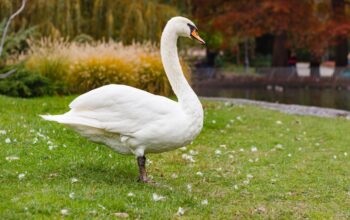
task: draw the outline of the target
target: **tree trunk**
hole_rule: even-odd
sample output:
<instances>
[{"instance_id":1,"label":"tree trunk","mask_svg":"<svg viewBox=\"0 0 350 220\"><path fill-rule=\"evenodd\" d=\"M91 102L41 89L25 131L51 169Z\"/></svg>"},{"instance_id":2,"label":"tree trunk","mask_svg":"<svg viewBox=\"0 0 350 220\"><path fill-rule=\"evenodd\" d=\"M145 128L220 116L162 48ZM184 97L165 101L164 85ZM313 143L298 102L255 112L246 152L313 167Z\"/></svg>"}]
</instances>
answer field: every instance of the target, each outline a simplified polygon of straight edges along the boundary
<instances>
[{"instance_id":1,"label":"tree trunk","mask_svg":"<svg viewBox=\"0 0 350 220\"><path fill-rule=\"evenodd\" d=\"M288 51L286 47L287 40L287 36L286 33L280 33L282 34L275 35L274 40L273 46L272 65L274 67L280 67L287 66L288 64Z\"/></svg>"},{"instance_id":2,"label":"tree trunk","mask_svg":"<svg viewBox=\"0 0 350 220\"><path fill-rule=\"evenodd\" d=\"M245 38L244 43L244 69L246 73L248 72L250 64L249 59L249 53L248 44L248 40L249 39Z\"/></svg>"},{"instance_id":3,"label":"tree trunk","mask_svg":"<svg viewBox=\"0 0 350 220\"><path fill-rule=\"evenodd\" d=\"M238 43L236 46L236 64L239 65L241 64L240 53L240 46Z\"/></svg>"},{"instance_id":4,"label":"tree trunk","mask_svg":"<svg viewBox=\"0 0 350 220\"><path fill-rule=\"evenodd\" d=\"M339 38L338 39L337 44L335 50L335 58L336 66L338 67L345 66L349 63L347 63L348 45L347 39Z\"/></svg>"},{"instance_id":5,"label":"tree trunk","mask_svg":"<svg viewBox=\"0 0 350 220\"><path fill-rule=\"evenodd\" d=\"M207 66L213 67L215 64L215 60L218 54L218 51L214 50L209 50L207 47L206 52L206 56Z\"/></svg>"},{"instance_id":6,"label":"tree trunk","mask_svg":"<svg viewBox=\"0 0 350 220\"><path fill-rule=\"evenodd\" d=\"M336 66L338 67L347 65L348 43L346 38L344 37L339 36L337 39L337 43L335 47L335 58ZM345 16L345 4L344 0L332 0L333 16L336 21L341 21Z\"/></svg>"},{"instance_id":7,"label":"tree trunk","mask_svg":"<svg viewBox=\"0 0 350 220\"><path fill-rule=\"evenodd\" d=\"M316 57L311 57L310 65L311 71L311 76L314 77L320 77L320 66L321 62L320 58Z\"/></svg>"}]
</instances>

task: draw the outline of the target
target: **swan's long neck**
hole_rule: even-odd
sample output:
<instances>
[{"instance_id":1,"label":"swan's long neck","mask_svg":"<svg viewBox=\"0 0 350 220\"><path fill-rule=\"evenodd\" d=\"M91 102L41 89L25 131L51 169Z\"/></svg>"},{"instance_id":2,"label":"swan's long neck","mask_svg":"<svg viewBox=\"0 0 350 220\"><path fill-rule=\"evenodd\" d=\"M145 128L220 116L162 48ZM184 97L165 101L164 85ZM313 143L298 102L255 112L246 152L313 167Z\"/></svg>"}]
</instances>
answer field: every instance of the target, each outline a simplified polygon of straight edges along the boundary
<instances>
[{"instance_id":1,"label":"swan's long neck","mask_svg":"<svg viewBox=\"0 0 350 220\"><path fill-rule=\"evenodd\" d=\"M196 111L202 111L202 107L196 95L192 89L184 76L180 63L178 55L177 44L178 36L172 25L168 23L165 28L162 34L161 41L161 56L164 68L172 88L174 92L177 97L180 104L186 110L191 110L191 112Z\"/></svg>"}]
</instances>

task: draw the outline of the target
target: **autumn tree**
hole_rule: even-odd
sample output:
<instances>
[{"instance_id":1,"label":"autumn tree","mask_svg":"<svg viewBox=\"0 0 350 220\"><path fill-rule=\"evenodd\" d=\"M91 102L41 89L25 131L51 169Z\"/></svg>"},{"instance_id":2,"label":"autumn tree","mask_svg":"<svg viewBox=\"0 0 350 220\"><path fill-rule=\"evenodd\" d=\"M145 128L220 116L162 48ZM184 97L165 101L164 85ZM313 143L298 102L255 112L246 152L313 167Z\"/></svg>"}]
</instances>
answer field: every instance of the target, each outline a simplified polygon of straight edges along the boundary
<instances>
[{"instance_id":1,"label":"autumn tree","mask_svg":"<svg viewBox=\"0 0 350 220\"><path fill-rule=\"evenodd\" d=\"M348 31L349 27L345 27L349 25L349 20L348 22L345 13L345 1L343 0L332 0L332 9L333 14L332 15L334 22L335 25L338 26L341 24L343 33L339 33L336 37L335 54L335 58L336 66L345 66L347 65L348 43L347 34L348 36Z\"/></svg>"},{"instance_id":2,"label":"autumn tree","mask_svg":"<svg viewBox=\"0 0 350 220\"><path fill-rule=\"evenodd\" d=\"M288 39L289 35L309 29L312 24L313 19L311 15L312 7L311 1L303 0L298 1L280 0L259 0L237 1L226 1L222 4L218 4L221 9L219 14L213 17L213 23L215 27L223 32L227 37L238 36L243 39L246 38L258 37L264 34L272 34L274 38L272 64L274 66L283 66L287 65L289 44Z\"/></svg>"},{"instance_id":3,"label":"autumn tree","mask_svg":"<svg viewBox=\"0 0 350 220\"><path fill-rule=\"evenodd\" d=\"M225 37L224 46L230 46L226 44L233 36L242 39L259 37L265 34L270 34L274 36L272 62L272 66L286 66L288 58L288 50L299 48L308 48L312 54L311 59L317 63L330 45L331 47L337 40L336 53L337 65L343 65L346 63L347 45L347 38L349 34L349 26L346 17L344 6L344 0L326 0L322 1L308 0L291 1L289 0L255 0L241 1L237 0L227 1L207 1L193 0L195 17L206 25L208 30L219 30L223 37Z\"/></svg>"},{"instance_id":4,"label":"autumn tree","mask_svg":"<svg viewBox=\"0 0 350 220\"><path fill-rule=\"evenodd\" d=\"M334 48L334 59L336 63L336 66L347 66L348 43L348 39L350 35L350 19L346 12L346 2L343 0L330 0L328 1L316 1L314 8L314 13L317 20L316 25L307 31L298 33L293 35L295 44L299 41L300 47L308 48L312 55L312 61L321 62L322 57L331 49Z\"/></svg>"},{"instance_id":5,"label":"autumn tree","mask_svg":"<svg viewBox=\"0 0 350 220\"><path fill-rule=\"evenodd\" d=\"M222 49L226 42L223 41L222 32L215 27L213 23L215 20L214 18L222 12L222 7L218 7L216 6L222 4L225 2L224 0L212 1L192 0L191 5L191 13L194 17L196 21L197 26L200 27L200 31L202 36L205 40L207 45L206 50L206 64L209 66L213 66L220 49Z\"/></svg>"}]
</instances>

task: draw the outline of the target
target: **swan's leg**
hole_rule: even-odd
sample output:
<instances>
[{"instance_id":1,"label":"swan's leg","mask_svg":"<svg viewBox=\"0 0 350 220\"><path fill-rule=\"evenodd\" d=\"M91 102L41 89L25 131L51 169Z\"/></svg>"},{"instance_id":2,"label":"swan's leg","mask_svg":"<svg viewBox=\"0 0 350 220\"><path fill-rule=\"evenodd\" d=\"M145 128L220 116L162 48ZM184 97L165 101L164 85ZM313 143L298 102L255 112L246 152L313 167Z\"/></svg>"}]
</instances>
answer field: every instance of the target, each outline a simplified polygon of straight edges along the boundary
<instances>
[{"instance_id":1,"label":"swan's leg","mask_svg":"<svg viewBox=\"0 0 350 220\"><path fill-rule=\"evenodd\" d=\"M146 157L144 156L139 156L138 158L137 156L137 160L139 169L139 177L138 181L147 183L151 181L147 178L146 166L145 168L146 164Z\"/></svg>"}]
</instances>

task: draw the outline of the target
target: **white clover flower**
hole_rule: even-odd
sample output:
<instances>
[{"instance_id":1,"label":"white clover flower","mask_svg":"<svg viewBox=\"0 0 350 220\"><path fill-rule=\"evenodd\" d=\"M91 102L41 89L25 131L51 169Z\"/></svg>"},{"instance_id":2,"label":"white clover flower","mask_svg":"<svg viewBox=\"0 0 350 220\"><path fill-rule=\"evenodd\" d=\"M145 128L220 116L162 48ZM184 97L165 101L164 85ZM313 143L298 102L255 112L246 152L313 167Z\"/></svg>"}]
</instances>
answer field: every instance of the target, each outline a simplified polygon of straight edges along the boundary
<instances>
[{"instance_id":1,"label":"white clover flower","mask_svg":"<svg viewBox=\"0 0 350 220\"><path fill-rule=\"evenodd\" d=\"M68 209L63 209L60 211L62 215L68 215L69 213Z\"/></svg>"},{"instance_id":2,"label":"white clover flower","mask_svg":"<svg viewBox=\"0 0 350 220\"><path fill-rule=\"evenodd\" d=\"M194 155L192 156L198 155L198 151L191 150L190 149L189 154Z\"/></svg>"},{"instance_id":3,"label":"white clover flower","mask_svg":"<svg viewBox=\"0 0 350 220\"><path fill-rule=\"evenodd\" d=\"M75 183L78 182L78 179L74 177L72 178L71 179L71 183Z\"/></svg>"},{"instance_id":4,"label":"white clover flower","mask_svg":"<svg viewBox=\"0 0 350 220\"><path fill-rule=\"evenodd\" d=\"M118 213L114 213L114 216L121 218L128 218L129 216L129 214L124 212L120 212Z\"/></svg>"},{"instance_id":5,"label":"white clover flower","mask_svg":"<svg viewBox=\"0 0 350 220\"><path fill-rule=\"evenodd\" d=\"M282 123L282 121L278 120L276 122L277 125L281 125Z\"/></svg>"},{"instance_id":6,"label":"white clover flower","mask_svg":"<svg viewBox=\"0 0 350 220\"><path fill-rule=\"evenodd\" d=\"M180 150L185 151L187 150L187 147L181 147Z\"/></svg>"},{"instance_id":7,"label":"white clover flower","mask_svg":"<svg viewBox=\"0 0 350 220\"><path fill-rule=\"evenodd\" d=\"M17 156L9 156L5 158L7 161L12 161L21 159Z\"/></svg>"},{"instance_id":8,"label":"white clover flower","mask_svg":"<svg viewBox=\"0 0 350 220\"><path fill-rule=\"evenodd\" d=\"M99 206L102 210L106 210L106 207L102 206L104 205L98 204L98 208Z\"/></svg>"},{"instance_id":9,"label":"white clover flower","mask_svg":"<svg viewBox=\"0 0 350 220\"><path fill-rule=\"evenodd\" d=\"M183 159L191 162L194 163L195 161L191 155L186 154L182 154L182 157Z\"/></svg>"},{"instance_id":10,"label":"white clover flower","mask_svg":"<svg viewBox=\"0 0 350 220\"><path fill-rule=\"evenodd\" d=\"M178 216L181 216L185 214L185 210L181 207L179 207L177 213Z\"/></svg>"},{"instance_id":11,"label":"white clover flower","mask_svg":"<svg viewBox=\"0 0 350 220\"><path fill-rule=\"evenodd\" d=\"M11 139L10 138L6 138L5 141L5 143L9 144L10 142L11 144Z\"/></svg>"},{"instance_id":12,"label":"white clover flower","mask_svg":"<svg viewBox=\"0 0 350 220\"><path fill-rule=\"evenodd\" d=\"M204 200L202 200L201 203L203 205L208 205L208 200L206 199Z\"/></svg>"},{"instance_id":13,"label":"white clover flower","mask_svg":"<svg viewBox=\"0 0 350 220\"><path fill-rule=\"evenodd\" d=\"M199 171L196 173L196 175L201 176L203 176L203 173Z\"/></svg>"},{"instance_id":14,"label":"white clover flower","mask_svg":"<svg viewBox=\"0 0 350 220\"><path fill-rule=\"evenodd\" d=\"M251 149L252 152L257 152L258 151L257 147L253 146Z\"/></svg>"},{"instance_id":15,"label":"white clover flower","mask_svg":"<svg viewBox=\"0 0 350 220\"><path fill-rule=\"evenodd\" d=\"M136 195L132 192L130 192L126 195L129 197L134 197Z\"/></svg>"},{"instance_id":16,"label":"white clover flower","mask_svg":"<svg viewBox=\"0 0 350 220\"><path fill-rule=\"evenodd\" d=\"M18 179L21 180L25 178L25 174L24 173L20 173L18 176Z\"/></svg>"},{"instance_id":17,"label":"white clover flower","mask_svg":"<svg viewBox=\"0 0 350 220\"><path fill-rule=\"evenodd\" d=\"M217 149L216 151L215 149L215 154L217 155L221 155L222 154L221 150Z\"/></svg>"},{"instance_id":18,"label":"white clover flower","mask_svg":"<svg viewBox=\"0 0 350 220\"><path fill-rule=\"evenodd\" d=\"M253 177L253 175L249 174L247 174L247 178L250 179L254 178Z\"/></svg>"},{"instance_id":19,"label":"white clover flower","mask_svg":"<svg viewBox=\"0 0 350 220\"><path fill-rule=\"evenodd\" d=\"M74 199L75 197L75 193L73 192L72 191L69 195L70 200L71 199Z\"/></svg>"},{"instance_id":20,"label":"white clover flower","mask_svg":"<svg viewBox=\"0 0 350 220\"><path fill-rule=\"evenodd\" d=\"M161 195L159 195L155 193L153 193L152 197L153 201L157 201L155 202L159 201L163 201L167 198Z\"/></svg>"},{"instance_id":21,"label":"white clover flower","mask_svg":"<svg viewBox=\"0 0 350 220\"><path fill-rule=\"evenodd\" d=\"M188 191L191 192L192 192L192 185L191 184L187 184L187 186L186 186Z\"/></svg>"},{"instance_id":22,"label":"white clover flower","mask_svg":"<svg viewBox=\"0 0 350 220\"><path fill-rule=\"evenodd\" d=\"M175 179L176 178L178 178L178 175L174 173L170 176Z\"/></svg>"},{"instance_id":23,"label":"white clover flower","mask_svg":"<svg viewBox=\"0 0 350 220\"><path fill-rule=\"evenodd\" d=\"M0 130L0 134L2 135L6 135L7 134L6 130Z\"/></svg>"},{"instance_id":24,"label":"white clover flower","mask_svg":"<svg viewBox=\"0 0 350 220\"><path fill-rule=\"evenodd\" d=\"M283 149L284 148L282 144L278 144L274 147L278 149Z\"/></svg>"}]
</instances>

